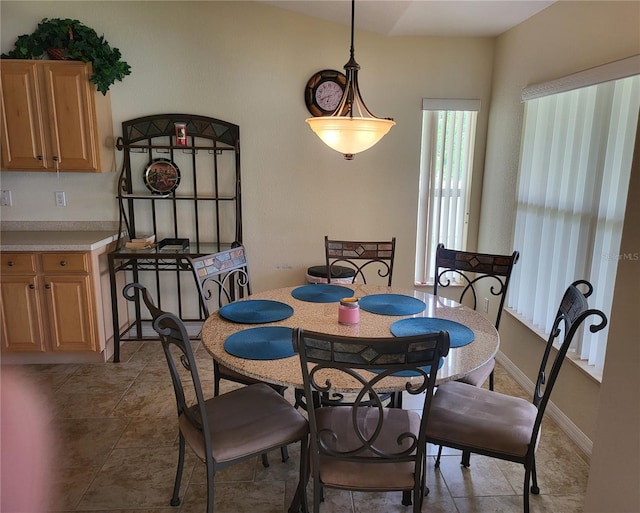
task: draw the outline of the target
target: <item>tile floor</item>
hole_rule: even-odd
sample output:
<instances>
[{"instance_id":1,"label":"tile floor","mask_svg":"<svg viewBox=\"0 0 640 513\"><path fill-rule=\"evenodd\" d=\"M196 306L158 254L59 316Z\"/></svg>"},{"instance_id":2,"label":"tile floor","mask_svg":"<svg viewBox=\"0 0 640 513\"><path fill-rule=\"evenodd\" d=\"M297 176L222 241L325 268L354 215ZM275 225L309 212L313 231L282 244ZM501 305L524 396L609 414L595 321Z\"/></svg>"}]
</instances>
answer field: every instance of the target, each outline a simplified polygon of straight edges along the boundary
<instances>
[{"instance_id":1,"label":"tile floor","mask_svg":"<svg viewBox=\"0 0 640 513\"><path fill-rule=\"evenodd\" d=\"M177 425L172 387L159 342L126 342L122 347L122 363L95 365L32 365L23 367L50 394L55 413L53 428L59 439L59 455L53 477L56 494L51 511L59 512L160 513L205 512L206 476L204 467L188 450L181 493L182 505L175 508L169 506L177 455ZM425 499L422 511L434 513L522 512L522 482L524 474L522 466L472 455L470 470L461 467L459 453L446 450L439 471L433 467L435 448L430 446L428 481L430 493ZM216 513L278 513L286 511L297 483L298 449L291 446L289 462L281 463L278 450L270 454L271 466L265 470L258 459L238 465L217 474ZM531 497L532 512L581 513L587 483L588 466L572 443L550 420L543 422L543 433L537 455L540 495ZM411 511L401 505L400 494L361 493L327 490L321 513L402 513ZM211 363L205 350L198 345L196 349L204 390L213 390ZM527 397L501 368L496 369L496 390Z\"/></svg>"}]
</instances>

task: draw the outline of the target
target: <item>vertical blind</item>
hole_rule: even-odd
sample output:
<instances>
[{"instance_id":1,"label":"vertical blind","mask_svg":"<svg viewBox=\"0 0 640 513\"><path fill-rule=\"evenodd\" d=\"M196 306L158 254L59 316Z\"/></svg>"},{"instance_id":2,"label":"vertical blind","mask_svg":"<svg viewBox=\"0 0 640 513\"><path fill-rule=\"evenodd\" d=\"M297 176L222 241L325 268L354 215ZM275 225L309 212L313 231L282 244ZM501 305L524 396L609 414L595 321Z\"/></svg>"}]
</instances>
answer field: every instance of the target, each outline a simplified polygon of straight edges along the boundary
<instances>
[{"instance_id":1,"label":"vertical blind","mask_svg":"<svg viewBox=\"0 0 640 513\"><path fill-rule=\"evenodd\" d=\"M433 279L436 246L440 242L453 249L466 249L466 237L468 222L469 199L477 114L481 103L476 100L425 100L423 102L423 132L420 176L416 265L416 282L422 284L430 283Z\"/></svg>"},{"instance_id":2,"label":"vertical blind","mask_svg":"<svg viewBox=\"0 0 640 513\"><path fill-rule=\"evenodd\" d=\"M633 76L526 101L518 182L514 245L521 253L520 265L510 287L508 303L518 314L546 333L550 330L559 300L567 286L576 279L588 279L595 287L590 303L610 315L618 260L620 244L640 102L640 76ZM577 340L574 353L600 371L603 367L608 328Z\"/></svg>"}]
</instances>

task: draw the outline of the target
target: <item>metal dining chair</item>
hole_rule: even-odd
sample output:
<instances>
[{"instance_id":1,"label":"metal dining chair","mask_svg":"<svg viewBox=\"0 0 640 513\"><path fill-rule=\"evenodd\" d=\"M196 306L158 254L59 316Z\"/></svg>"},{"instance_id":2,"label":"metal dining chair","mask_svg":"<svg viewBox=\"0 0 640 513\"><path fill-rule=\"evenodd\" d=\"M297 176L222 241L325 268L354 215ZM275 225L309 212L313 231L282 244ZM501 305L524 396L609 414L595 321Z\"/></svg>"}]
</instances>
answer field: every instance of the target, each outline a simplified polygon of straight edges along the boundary
<instances>
[{"instance_id":1,"label":"metal dining chair","mask_svg":"<svg viewBox=\"0 0 640 513\"><path fill-rule=\"evenodd\" d=\"M435 276L433 290L434 295L438 295L439 288L444 288L458 286L460 291L454 294L458 301L467 305L476 311L480 305L479 297L483 294L499 300L493 320L496 330L498 330L513 267L519 259L519 252L515 251L510 255L500 255L447 249L441 242L436 248L435 267ZM489 361L457 380L478 387L482 387L488 378L490 390L494 390L494 379L495 359L491 357ZM442 446L439 446L436 461L438 465L442 454ZM468 461L469 453L463 453L463 460Z\"/></svg>"},{"instance_id":2,"label":"metal dining chair","mask_svg":"<svg viewBox=\"0 0 640 513\"><path fill-rule=\"evenodd\" d=\"M311 475L313 480L313 512L318 513L324 487L364 491L403 491L403 505L413 504L413 513L421 511L423 498L428 492L426 485L426 429L430 421L430 409L439 361L449 352L449 334L443 332L404 337L365 338L339 336L307 331L299 328L294 331L294 348L299 352L311 435L310 446ZM404 390L411 395L422 394L422 412L386 407L380 394L384 391L385 378L394 374L406 378ZM347 379L357 387L354 401L345 406L323 406L316 398L339 388L339 379Z\"/></svg>"},{"instance_id":3,"label":"metal dining chair","mask_svg":"<svg viewBox=\"0 0 640 513\"><path fill-rule=\"evenodd\" d=\"M328 283L331 283L332 279L340 275L337 269L344 268L353 269L352 284L361 279L363 284L367 284L367 274L370 278L375 274L379 280L386 278L386 286L391 286L392 282L395 251L395 237L387 241L350 241L332 240L325 236L325 245L326 275Z\"/></svg>"},{"instance_id":4,"label":"metal dining chair","mask_svg":"<svg viewBox=\"0 0 640 513\"><path fill-rule=\"evenodd\" d=\"M207 471L207 513L214 513L215 475L217 471L232 465L293 443L300 442L300 452L299 485L290 508L290 512L298 512L301 504L306 507L306 498L303 494L307 471L308 422L291 404L272 388L259 382L205 400L200 381L196 361L186 327L178 317L157 308L149 296L147 289L137 283L131 283L124 288L124 296L134 302L137 296L141 296L152 317L154 330L159 334L173 384L176 399L179 430L179 455L171 506L178 506L180 502L179 494L185 457L185 446L189 445L197 457L205 463Z\"/></svg>"},{"instance_id":5,"label":"metal dining chair","mask_svg":"<svg viewBox=\"0 0 640 513\"><path fill-rule=\"evenodd\" d=\"M245 249L242 245L231 249L202 256L189 258L199 296L200 305L205 318L209 317L212 312L227 304L251 295L251 285L248 262ZM214 395L220 395L220 381L223 379L242 384L252 384L257 382L221 365L214 358Z\"/></svg>"},{"instance_id":6,"label":"metal dining chair","mask_svg":"<svg viewBox=\"0 0 640 513\"><path fill-rule=\"evenodd\" d=\"M498 331L512 271L519 258L519 252L515 251L510 255L502 255L454 250L445 248L443 244L438 244L436 251L435 264L435 276L433 288L434 295L438 295L439 289L451 286L460 286L460 293L455 292L458 302L466 304L477 311L480 305L479 296L485 295L498 300L498 305L495 310L494 325ZM489 389L494 390L494 376L495 358L466 375L459 381L480 387L489 379Z\"/></svg>"},{"instance_id":7,"label":"metal dining chair","mask_svg":"<svg viewBox=\"0 0 640 513\"><path fill-rule=\"evenodd\" d=\"M604 313L596 309L589 309L587 299L593 293L593 288L589 282L580 279L569 286L561 300L542 358L531 402L521 398L502 394L456 381L451 381L439 386L432 403L429 421L427 425L427 442L463 450L463 466L469 467L469 453L475 453L522 464L525 468L523 500L525 513L529 513L529 491L539 494L536 472L535 452L538 444L542 419L567 351L576 333L586 319L592 316L597 317L588 329L594 333L606 327L607 319ZM586 292L581 292L580 288L586 288Z\"/></svg>"},{"instance_id":8,"label":"metal dining chair","mask_svg":"<svg viewBox=\"0 0 640 513\"><path fill-rule=\"evenodd\" d=\"M212 312L227 304L251 295L251 284L248 261L245 248L240 245L230 249L203 256L189 258L190 263L199 294L199 301L205 318L210 316ZM214 375L214 396L220 395L220 380L225 380L245 385L260 383L260 381L239 373L213 359ZM268 385L273 388L282 396L287 387L272 384ZM286 461L288 457L287 447L282 447L282 462ZM264 466L269 466L266 454L262 457Z\"/></svg>"}]
</instances>

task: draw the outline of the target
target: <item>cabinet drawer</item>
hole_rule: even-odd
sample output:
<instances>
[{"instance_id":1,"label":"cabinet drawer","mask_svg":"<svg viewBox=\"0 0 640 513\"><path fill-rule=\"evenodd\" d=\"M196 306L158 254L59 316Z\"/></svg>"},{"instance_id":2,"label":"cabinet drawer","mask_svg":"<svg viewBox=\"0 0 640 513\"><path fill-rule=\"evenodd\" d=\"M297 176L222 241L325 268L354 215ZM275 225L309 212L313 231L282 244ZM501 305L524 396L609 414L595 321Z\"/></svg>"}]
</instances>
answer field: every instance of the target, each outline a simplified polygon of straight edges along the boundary
<instances>
[{"instance_id":1,"label":"cabinet drawer","mask_svg":"<svg viewBox=\"0 0 640 513\"><path fill-rule=\"evenodd\" d=\"M88 272L89 268L89 265L86 253L42 253L42 270L49 273L54 272Z\"/></svg>"},{"instance_id":2,"label":"cabinet drawer","mask_svg":"<svg viewBox=\"0 0 640 513\"><path fill-rule=\"evenodd\" d=\"M0 272L10 274L21 274L36 273L36 255L27 253L3 253L0 255L1 259L1 265Z\"/></svg>"}]
</instances>

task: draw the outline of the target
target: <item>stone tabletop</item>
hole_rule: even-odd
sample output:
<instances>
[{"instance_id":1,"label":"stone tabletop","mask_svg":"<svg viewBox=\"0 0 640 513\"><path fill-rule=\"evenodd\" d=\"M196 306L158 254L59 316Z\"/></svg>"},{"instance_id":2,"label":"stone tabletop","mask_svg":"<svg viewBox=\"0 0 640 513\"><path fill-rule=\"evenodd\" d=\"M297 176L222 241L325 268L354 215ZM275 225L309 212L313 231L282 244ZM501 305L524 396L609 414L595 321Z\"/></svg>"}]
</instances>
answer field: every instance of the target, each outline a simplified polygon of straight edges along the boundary
<instances>
[{"instance_id":1,"label":"stone tabletop","mask_svg":"<svg viewBox=\"0 0 640 513\"><path fill-rule=\"evenodd\" d=\"M308 330L340 335L368 337L391 337L390 327L396 320L412 317L434 317L455 321L471 328L475 336L474 341L467 345L451 349L437 376L438 383L459 378L481 366L495 356L499 347L499 335L492 323L478 312L445 298L418 291L399 290L391 287L359 285L341 285L354 289L356 297L385 293L403 294L415 297L425 302L427 308L420 314L405 316L380 315L361 310L360 323L352 327L338 324L338 303L317 303L302 301L292 297L291 292L295 287L282 288L255 294L247 299L268 299L285 303L293 307L295 313L285 320L264 324L241 324L228 321L215 312L205 321L202 331L202 343L209 353L219 362L240 373L270 383L298 388L303 386L298 355L276 360L252 360L235 357L225 351L224 342L228 336L241 330L259 326L270 326L301 327ZM383 387L388 391L395 391L403 388L407 378L386 378ZM347 393L350 388L349 383L333 383Z\"/></svg>"}]
</instances>

